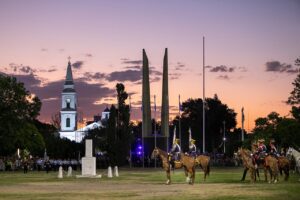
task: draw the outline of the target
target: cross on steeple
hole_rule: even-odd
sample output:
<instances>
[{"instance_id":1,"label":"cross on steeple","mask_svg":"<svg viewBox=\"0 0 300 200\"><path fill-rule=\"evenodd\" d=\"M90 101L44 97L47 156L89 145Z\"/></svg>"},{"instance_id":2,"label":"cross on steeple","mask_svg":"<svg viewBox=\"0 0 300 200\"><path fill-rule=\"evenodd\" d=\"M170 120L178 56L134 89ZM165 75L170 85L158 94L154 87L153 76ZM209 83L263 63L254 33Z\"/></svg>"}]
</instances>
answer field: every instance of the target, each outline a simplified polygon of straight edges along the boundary
<instances>
[{"instance_id":1,"label":"cross on steeple","mask_svg":"<svg viewBox=\"0 0 300 200\"><path fill-rule=\"evenodd\" d=\"M70 63L70 61L71 57L69 55L68 59Z\"/></svg>"}]
</instances>

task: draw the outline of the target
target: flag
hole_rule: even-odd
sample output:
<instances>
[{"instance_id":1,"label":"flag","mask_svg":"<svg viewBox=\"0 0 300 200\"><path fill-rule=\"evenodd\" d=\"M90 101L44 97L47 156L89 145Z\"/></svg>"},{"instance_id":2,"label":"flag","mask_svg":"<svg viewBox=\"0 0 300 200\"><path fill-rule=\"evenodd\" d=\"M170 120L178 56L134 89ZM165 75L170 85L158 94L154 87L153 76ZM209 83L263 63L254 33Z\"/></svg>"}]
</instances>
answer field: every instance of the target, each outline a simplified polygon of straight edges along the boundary
<instances>
[{"instance_id":1,"label":"flag","mask_svg":"<svg viewBox=\"0 0 300 200\"><path fill-rule=\"evenodd\" d=\"M245 120L244 111L244 107L243 106L241 111L242 113L242 124Z\"/></svg>"},{"instance_id":2,"label":"flag","mask_svg":"<svg viewBox=\"0 0 300 200\"><path fill-rule=\"evenodd\" d=\"M174 126L173 140L173 144L175 144L176 136L176 126Z\"/></svg>"},{"instance_id":3,"label":"flag","mask_svg":"<svg viewBox=\"0 0 300 200\"><path fill-rule=\"evenodd\" d=\"M191 142L192 138L191 132L191 128L189 128L189 142Z\"/></svg>"},{"instance_id":4,"label":"flag","mask_svg":"<svg viewBox=\"0 0 300 200\"><path fill-rule=\"evenodd\" d=\"M154 111L156 111L156 95L154 95Z\"/></svg>"}]
</instances>

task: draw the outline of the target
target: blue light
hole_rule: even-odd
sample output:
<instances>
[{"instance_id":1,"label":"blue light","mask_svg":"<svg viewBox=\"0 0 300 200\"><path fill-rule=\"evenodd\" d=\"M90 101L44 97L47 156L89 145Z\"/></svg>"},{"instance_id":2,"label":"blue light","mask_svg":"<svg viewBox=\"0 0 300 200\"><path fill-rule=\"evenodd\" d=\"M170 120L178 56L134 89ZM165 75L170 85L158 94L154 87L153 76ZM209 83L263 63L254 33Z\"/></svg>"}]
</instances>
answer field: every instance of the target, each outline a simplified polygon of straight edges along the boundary
<instances>
[{"instance_id":1,"label":"blue light","mask_svg":"<svg viewBox=\"0 0 300 200\"><path fill-rule=\"evenodd\" d=\"M140 155L141 155L141 151L138 151L137 154Z\"/></svg>"},{"instance_id":2,"label":"blue light","mask_svg":"<svg viewBox=\"0 0 300 200\"><path fill-rule=\"evenodd\" d=\"M137 149L140 149L141 151L142 147L141 145L137 147L139 148Z\"/></svg>"}]
</instances>

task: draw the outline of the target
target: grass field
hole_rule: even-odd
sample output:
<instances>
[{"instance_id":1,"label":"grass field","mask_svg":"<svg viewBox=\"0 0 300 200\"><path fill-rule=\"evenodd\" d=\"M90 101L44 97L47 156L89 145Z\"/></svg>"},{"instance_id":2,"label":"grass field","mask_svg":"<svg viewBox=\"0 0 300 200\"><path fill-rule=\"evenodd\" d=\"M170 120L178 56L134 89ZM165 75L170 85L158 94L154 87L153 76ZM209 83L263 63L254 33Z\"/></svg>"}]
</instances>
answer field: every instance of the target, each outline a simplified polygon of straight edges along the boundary
<instances>
[{"instance_id":1,"label":"grass field","mask_svg":"<svg viewBox=\"0 0 300 200\"><path fill-rule=\"evenodd\" d=\"M44 172L30 172L26 175L21 172L0 172L0 199L10 200L15 199L62 199L66 200L103 199L156 199L161 200L166 199L176 199L180 200L185 199L198 199L221 200L234 199L238 200L242 199L269 200L280 200L284 199L293 200L300 200L300 189L299 174L291 174L289 181L285 182L282 176L277 184L268 184L263 181L259 181L253 184L249 180L248 176L245 182L241 183L240 180L242 173L242 168L212 168L211 173L205 183L203 180L203 174L198 168L196 176L196 180L194 185L188 185L185 181L183 170L176 170L174 174L172 173L172 185L165 185L166 180L166 176L162 169L143 169L137 168L133 169L123 168L119 168L119 177L106 178L106 170L99 170L98 173L103 175L101 179L77 178L74 176L61 179L57 179L57 172L52 172L48 174ZM74 173L79 175L79 172Z\"/></svg>"}]
</instances>

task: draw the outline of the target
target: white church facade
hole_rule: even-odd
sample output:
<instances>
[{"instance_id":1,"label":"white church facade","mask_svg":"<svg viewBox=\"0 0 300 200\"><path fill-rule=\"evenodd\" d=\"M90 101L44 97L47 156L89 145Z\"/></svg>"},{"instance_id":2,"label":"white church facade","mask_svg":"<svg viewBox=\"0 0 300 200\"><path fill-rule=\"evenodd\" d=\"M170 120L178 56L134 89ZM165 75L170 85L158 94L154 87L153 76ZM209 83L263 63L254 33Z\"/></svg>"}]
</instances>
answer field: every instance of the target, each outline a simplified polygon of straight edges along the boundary
<instances>
[{"instance_id":1,"label":"white church facade","mask_svg":"<svg viewBox=\"0 0 300 200\"><path fill-rule=\"evenodd\" d=\"M61 108L60 112L61 124L60 137L65 138L67 138L73 141L80 142L88 131L96 128L103 127L101 120L97 121L82 128L78 129L77 128L77 94L75 88L73 79L71 62L69 61L68 63L65 84L64 82L63 90L61 94ZM106 121L109 117L109 110L107 107L102 114L102 119L106 119Z\"/></svg>"}]
</instances>

